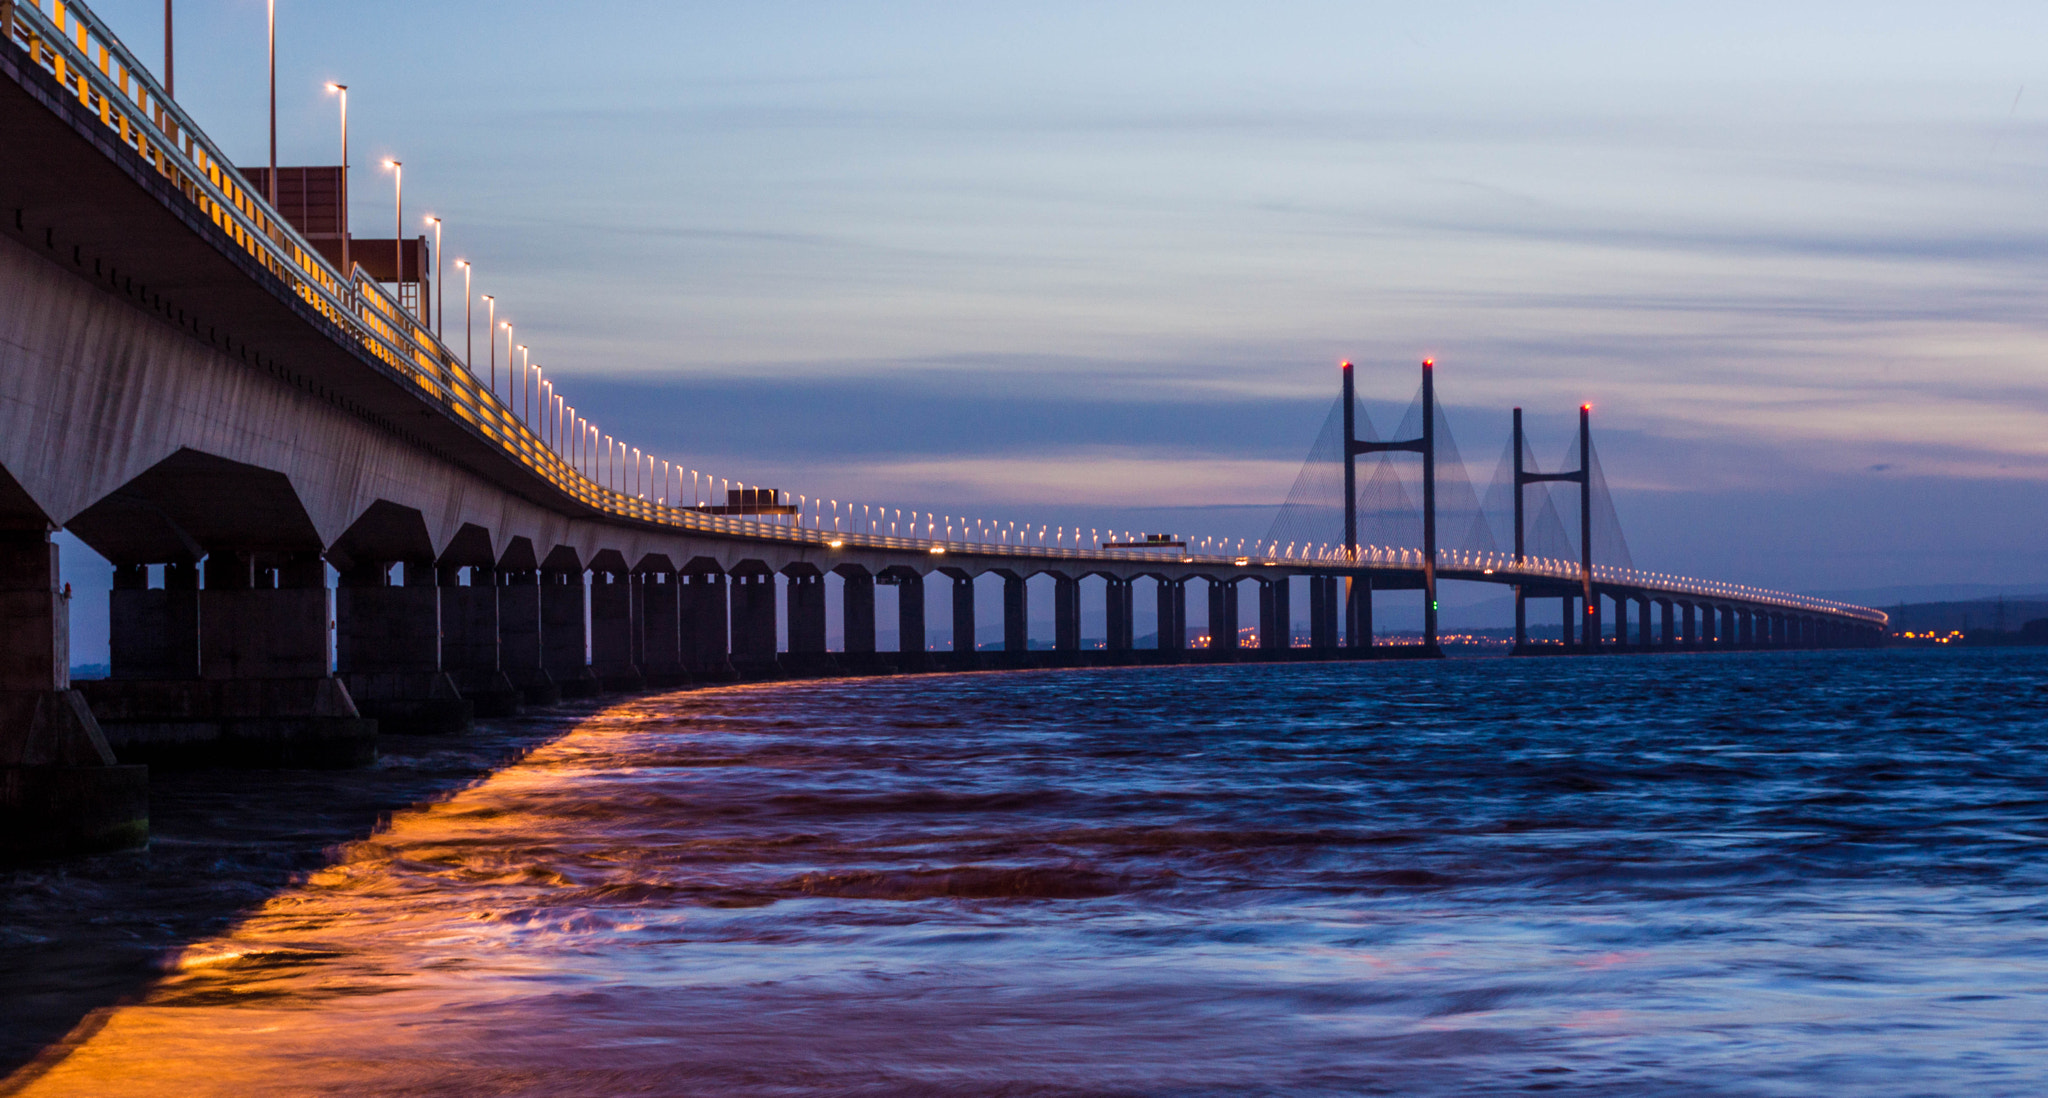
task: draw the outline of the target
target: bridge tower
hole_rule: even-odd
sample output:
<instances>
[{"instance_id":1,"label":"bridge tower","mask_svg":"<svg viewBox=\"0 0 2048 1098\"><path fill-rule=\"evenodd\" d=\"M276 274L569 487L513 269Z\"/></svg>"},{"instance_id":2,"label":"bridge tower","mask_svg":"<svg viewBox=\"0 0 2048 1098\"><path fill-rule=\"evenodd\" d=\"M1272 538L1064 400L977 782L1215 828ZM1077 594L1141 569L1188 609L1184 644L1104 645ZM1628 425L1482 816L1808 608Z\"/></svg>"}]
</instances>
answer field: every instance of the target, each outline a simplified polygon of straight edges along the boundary
<instances>
[{"instance_id":1,"label":"bridge tower","mask_svg":"<svg viewBox=\"0 0 2048 1098\"><path fill-rule=\"evenodd\" d=\"M1528 484L1547 482L1570 482L1579 485L1579 520L1581 571L1581 598L1585 607L1581 642L1585 651L1599 651L1601 627L1597 600L1593 588L1590 404L1583 404L1579 411L1579 468L1574 471L1544 474L1526 471L1523 460L1524 440L1522 408L1516 406L1512 413L1512 448L1514 468L1514 559L1518 565L1525 560L1525 513L1524 490ZM1515 645L1518 653L1528 648L1524 585L1518 582L1515 586ZM1562 638L1567 651L1574 645L1570 632L1574 617L1569 611L1569 595L1564 595L1568 607L1562 619L1567 634Z\"/></svg>"},{"instance_id":2,"label":"bridge tower","mask_svg":"<svg viewBox=\"0 0 2048 1098\"><path fill-rule=\"evenodd\" d=\"M1356 438L1353 365L1348 361L1341 363L1344 442L1344 543L1350 560L1355 564L1359 555L1357 521L1356 456L1363 453L1414 452L1422 457L1423 522L1424 649L1431 654L1438 652L1436 569L1435 445L1433 379L1433 359L1424 359L1421 365L1422 424L1420 437L1406 440L1367 441ZM1371 601L1370 573L1361 569L1352 577L1353 591L1346 601L1346 632L1349 645L1371 644Z\"/></svg>"}]
</instances>

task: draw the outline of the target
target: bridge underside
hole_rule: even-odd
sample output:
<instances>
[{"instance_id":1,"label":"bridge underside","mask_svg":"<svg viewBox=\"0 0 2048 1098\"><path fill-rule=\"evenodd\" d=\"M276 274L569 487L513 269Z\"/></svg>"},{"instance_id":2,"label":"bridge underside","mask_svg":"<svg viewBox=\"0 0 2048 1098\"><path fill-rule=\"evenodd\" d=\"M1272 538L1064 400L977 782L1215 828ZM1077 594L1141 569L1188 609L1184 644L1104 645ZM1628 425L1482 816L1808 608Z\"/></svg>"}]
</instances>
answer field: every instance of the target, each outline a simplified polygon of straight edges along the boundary
<instances>
[{"instance_id":1,"label":"bridge underside","mask_svg":"<svg viewBox=\"0 0 2048 1098\"><path fill-rule=\"evenodd\" d=\"M1420 591L1420 564L1345 572L1322 565L1225 567L1161 557L1089 562L721 536L607 517L569 499L352 346L158 173L10 48L0 55L0 317L0 856L131 844L146 833L144 765L352 766L372 757L376 732L460 732L475 718L576 695L778 675L1209 660L1323 658L1435 653L1372 643L1372 591ZM1599 628L1579 628L1600 647L1778 646L1866 643L1872 632L1815 614L1602 589L1643 627L1602 643ZM67 528L116 566L110 605L112 678L76 686L69 681L68 606L49 533ZM925 592L935 572L952 582L953 648L926 645ZM1033 646L1026 584L1049 577L1055 618L1050 650ZM1135 590L1145 579L1156 592L1157 647L1135 647ZM1083 650L1082 580L1100 581L1105 638ZM974 641L978 611L1001 617L1001 649L982 651ZM1295 582L1308 587L1309 644L1292 637ZM827 652L828 576L839 594L842 648ZM1257 586L1257 620L1240 629L1238 586ZM999 605L976 607L976 579L1000 577ZM1187 589L1197 579L1209 606L1189 629ZM877 623L879 588L893 593L897 620ZM1564 599L1568 623L1576 587L1525 591ZM897 651L877 650L884 624L895 626Z\"/></svg>"}]
</instances>

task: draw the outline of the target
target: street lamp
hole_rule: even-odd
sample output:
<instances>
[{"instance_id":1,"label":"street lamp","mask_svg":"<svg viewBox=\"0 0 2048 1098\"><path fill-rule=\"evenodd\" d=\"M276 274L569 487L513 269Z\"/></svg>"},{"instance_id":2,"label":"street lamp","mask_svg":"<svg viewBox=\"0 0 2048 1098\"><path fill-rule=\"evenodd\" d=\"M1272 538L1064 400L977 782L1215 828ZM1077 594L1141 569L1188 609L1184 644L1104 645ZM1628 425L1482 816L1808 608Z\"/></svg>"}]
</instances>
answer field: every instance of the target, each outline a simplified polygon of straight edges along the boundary
<instances>
[{"instance_id":1,"label":"street lamp","mask_svg":"<svg viewBox=\"0 0 2048 1098\"><path fill-rule=\"evenodd\" d=\"M276 88L275 19L276 0L268 0L268 59L269 81L269 156L268 197L270 206L275 210L278 200L278 191Z\"/></svg>"},{"instance_id":2,"label":"street lamp","mask_svg":"<svg viewBox=\"0 0 2048 1098\"><path fill-rule=\"evenodd\" d=\"M526 385L526 378L528 374L528 349L526 345L519 345L517 349L521 356L521 370L518 376L519 394L523 396ZM513 403L513 409L515 417L519 417L519 397L516 396ZM530 423L530 415L525 417ZM530 413L530 402L528 402L528 410Z\"/></svg>"},{"instance_id":3,"label":"street lamp","mask_svg":"<svg viewBox=\"0 0 2048 1098\"><path fill-rule=\"evenodd\" d=\"M495 299L493 295L479 295L486 301L488 310L487 323L487 330L489 338L489 382L491 394L496 395L496 382L495 351L497 324L495 320Z\"/></svg>"},{"instance_id":4,"label":"street lamp","mask_svg":"<svg viewBox=\"0 0 2048 1098\"><path fill-rule=\"evenodd\" d=\"M472 272L470 263L463 259L457 259L457 266L464 272L465 282L465 349L464 366L473 374L473 299L471 283Z\"/></svg>"},{"instance_id":5,"label":"street lamp","mask_svg":"<svg viewBox=\"0 0 2048 1098\"><path fill-rule=\"evenodd\" d=\"M401 307L403 307L403 241L402 162L388 157L384 162L386 168L394 173L396 213L394 248L394 280Z\"/></svg>"},{"instance_id":6,"label":"street lamp","mask_svg":"<svg viewBox=\"0 0 2048 1098\"><path fill-rule=\"evenodd\" d=\"M436 266L436 277L433 284L436 288L437 295L434 327L434 333L438 338L442 335L444 328L445 311L443 298L439 296L438 288L443 284L444 265L441 251L442 223L440 217L428 216L424 220L434 228L434 254Z\"/></svg>"},{"instance_id":7,"label":"street lamp","mask_svg":"<svg viewBox=\"0 0 2048 1098\"><path fill-rule=\"evenodd\" d=\"M510 392L512 377L512 365L511 361L514 351L514 327L510 321L500 322L500 325L506 333L507 357L507 391L498 394L500 399L510 408L511 407Z\"/></svg>"},{"instance_id":8,"label":"street lamp","mask_svg":"<svg viewBox=\"0 0 2048 1098\"><path fill-rule=\"evenodd\" d=\"M352 285L353 277L350 249L348 187L349 159L347 93L349 86L330 82L327 90L339 96L341 147L341 176L339 202L341 217L342 249L342 271L346 280Z\"/></svg>"}]
</instances>

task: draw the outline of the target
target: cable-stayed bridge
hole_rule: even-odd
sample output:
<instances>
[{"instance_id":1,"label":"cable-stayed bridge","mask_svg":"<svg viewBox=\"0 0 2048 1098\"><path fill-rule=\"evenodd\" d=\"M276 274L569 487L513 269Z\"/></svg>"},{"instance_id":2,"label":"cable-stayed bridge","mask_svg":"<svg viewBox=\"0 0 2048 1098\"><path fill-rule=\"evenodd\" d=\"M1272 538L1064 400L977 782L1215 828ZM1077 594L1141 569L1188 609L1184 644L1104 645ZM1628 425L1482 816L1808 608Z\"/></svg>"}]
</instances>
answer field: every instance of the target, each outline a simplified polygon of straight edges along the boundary
<instances>
[{"instance_id":1,"label":"cable-stayed bridge","mask_svg":"<svg viewBox=\"0 0 2048 1098\"><path fill-rule=\"evenodd\" d=\"M282 199L283 169L239 170L85 6L0 0L0 434L0 851L82 849L137 840L146 830L143 762L345 766L368 758L375 730L459 731L473 718L568 695L783 674L1156 662L1436 655L1435 585L1446 578L1505 584L1526 600L1558 599L1564 642L1529 652L1869 644L1882 635L1883 614L1814 598L1639 570L1628 560L1585 429L1574 467L1540 471L1516 432L1510 487L1474 493L1436 408L1428 365L1416 418L1384 440L1359 423L1349 385L1267 540L1250 543L1050 527L833 501L712 477L605 436L528 360L498 362L494 313L482 369L470 339L445 339L425 240L353 241L346 230L346 175L299 168ZM50 535L68 529L116 565L110 608L111 679L73 686L68 677L69 602ZM1375 644L1374 591L1424 600L1422 644ZM976 650L976 579L1000 577L1001 650ZM950 586L951 651L928 646L924 591L933 578ZM1101 587L1105 639L1083 650L1082 583ZM1052 587L1053 636L1032 638L1027 612L1031 584ZM1139 586L1152 587L1157 646L1136 647ZM1239 588L1257 588L1255 641L1240 644ZM879 651L878 609L895 603L897 650ZM842 647L828 652L828 577L840 603ZM1295 580L1307 589L1309 635L1294 643ZM338 179L341 236L315 231L338 201L315 184ZM1187 627L1190 582L1206 597L1206 630ZM1553 491L1577 507L1578 540L1568 533ZM1491 512L1515 514L1513 539L1498 538Z\"/></svg>"}]
</instances>

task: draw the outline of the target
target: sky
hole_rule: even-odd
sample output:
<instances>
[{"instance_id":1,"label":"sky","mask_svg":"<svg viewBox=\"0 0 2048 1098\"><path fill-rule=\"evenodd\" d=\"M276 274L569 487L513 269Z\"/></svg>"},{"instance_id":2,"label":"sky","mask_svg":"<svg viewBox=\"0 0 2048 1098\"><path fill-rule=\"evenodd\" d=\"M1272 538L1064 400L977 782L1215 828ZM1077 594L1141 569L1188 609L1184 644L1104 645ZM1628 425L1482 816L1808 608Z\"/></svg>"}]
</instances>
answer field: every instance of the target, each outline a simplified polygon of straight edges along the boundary
<instances>
[{"instance_id":1,"label":"sky","mask_svg":"<svg viewBox=\"0 0 2048 1098\"><path fill-rule=\"evenodd\" d=\"M280 161L291 165L339 158L333 80L349 83L356 232L388 236L394 208L382 157L404 159L407 213L443 216L449 257L465 257L564 393L609 432L693 469L818 496L997 518L1245 537L1264 533L1335 397L1338 359L1354 359L1369 411L1387 427L1400 418L1427 354L1474 481L1490 478L1514 406L1525 406L1538 453L1563 453L1579 403L1592 402L1604 471L1639 566L1795 590L1847 592L1910 584L2048 585L2043 295L2048 283L2048 6L2036 4L748 4L310 3L279 3ZM222 146L251 165L265 162L264 5L256 0L185 1L178 6L178 98ZM162 8L151 0L100 0L94 7L143 58L161 57Z\"/></svg>"}]
</instances>

